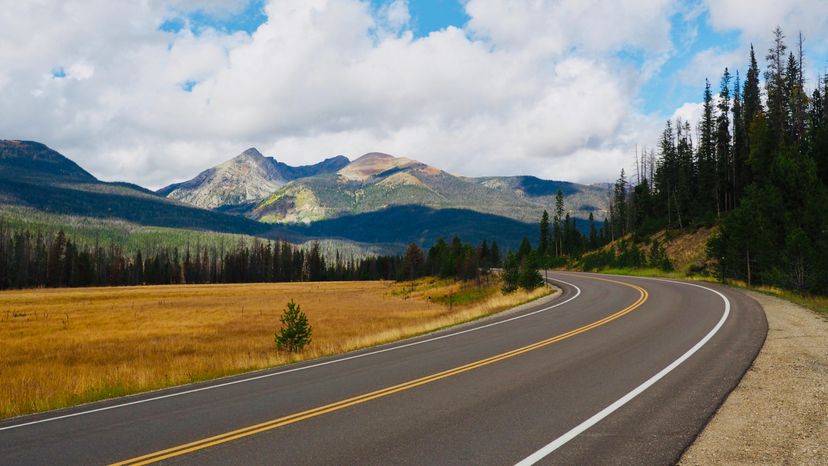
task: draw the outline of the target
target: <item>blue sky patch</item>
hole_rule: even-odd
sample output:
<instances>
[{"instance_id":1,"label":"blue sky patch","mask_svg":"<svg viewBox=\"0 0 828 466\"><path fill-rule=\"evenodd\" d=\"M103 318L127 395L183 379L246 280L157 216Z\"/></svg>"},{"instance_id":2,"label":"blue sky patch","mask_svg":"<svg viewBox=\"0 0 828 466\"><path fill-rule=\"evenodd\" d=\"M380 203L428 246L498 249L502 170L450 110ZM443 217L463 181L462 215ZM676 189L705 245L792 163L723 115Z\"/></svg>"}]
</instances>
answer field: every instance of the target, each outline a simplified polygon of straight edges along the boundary
<instances>
[{"instance_id":1,"label":"blue sky patch","mask_svg":"<svg viewBox=\"0 0 828 466\"><path fill-rule=\"evenodd\" d=\"M409 8L412 19L412 28L415 36L420 37L427 36L430 32L442 30L450 26L462 28L469 19L464 7L458 0L409 0Z\"/></svg>"},{"instance_id":2,"label":"blue sky patch","mask_svg":"<svg viewBox=\"0 0 828 466\"><path fill-rule=\"evenodd\" d=\"M742 50L738 31L715 31L708 25L708 14L706 12L688 23L680 12L671 17L671 39L673 50L669 58L648 82L644 83L642 90L642 110L646 113L659 113L669 117L674 110L687 102L701 102L704 86L704 78L698 83L686 83L681 81L680 75L691 63L694 57L699 53L709 49L716 49L720 52L731 52L742 53L744 57L736 64L741 74L747 68L749 49ZM714 88L717 89L723 69L717 71L715 75L707 76ZM735 69L730 72L735 75Z\"/></svg>"},{"instance_id":3,"label":"blue sky patch","mask_svg":"<svg viewBox=\"0 0 828 466\"><path fill-rule=\"evenodd\" d=\"M180 84L180 88L184 91L187 92L191 92L194 86L195 87L198 83L198 82L194 80L187 80Z\"/></svg>"},{"instance_id":4,"label":"blue sky patch","mask_svg":"<svg viewBox=\"0 0 828 466\"><path fill-rule=\"evenodd\" d=\"M230 34L240 32L251 34L268 19L264 12L265 0L250 0L242 10L230 12L217 12L201 9L177 12L177 14L165 19L158 28L163 31L177 33L186 27L196 36L200 35L206 28Z\"/></svg>"},{"instance_id":5,"label":"blue sky patch","mask_svg":"<svg viewBox=\"0 0 828 466\"><path fill-rule=\"evenodd\" d=\"M442 30L450 26L461 28L465 25L469 18L465 11L464 5L458 0L409 0L408 5L411 18L411 29L415 37L425 37L432 32ZM371 0L371 6L376 11L392 2L394 0Z\"/></svg>"}]
</instances>

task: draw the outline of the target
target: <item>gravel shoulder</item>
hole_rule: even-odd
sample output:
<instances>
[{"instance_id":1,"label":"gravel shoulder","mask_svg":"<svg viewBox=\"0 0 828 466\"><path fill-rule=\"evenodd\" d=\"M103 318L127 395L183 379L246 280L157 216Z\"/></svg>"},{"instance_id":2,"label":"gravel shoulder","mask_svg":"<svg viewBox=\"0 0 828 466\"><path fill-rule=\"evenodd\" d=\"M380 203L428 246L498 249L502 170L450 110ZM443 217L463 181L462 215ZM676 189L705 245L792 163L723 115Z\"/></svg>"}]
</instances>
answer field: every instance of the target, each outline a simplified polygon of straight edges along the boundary
<instances>
[{"instance_id":1,"label":"gravel shoulder","mask_svg":"<svg viewBox=\"0 0 828 466\"><path fill-rule=\"evenodd\" d=\"M729 464L828 464L828 321L805 308L781 299L754 292L745 292L760 303L765 310L768 322L768 333L764 346L751 367L696 440L684 454L678 464L686 465Z\"/></svg>"}]
</instances>

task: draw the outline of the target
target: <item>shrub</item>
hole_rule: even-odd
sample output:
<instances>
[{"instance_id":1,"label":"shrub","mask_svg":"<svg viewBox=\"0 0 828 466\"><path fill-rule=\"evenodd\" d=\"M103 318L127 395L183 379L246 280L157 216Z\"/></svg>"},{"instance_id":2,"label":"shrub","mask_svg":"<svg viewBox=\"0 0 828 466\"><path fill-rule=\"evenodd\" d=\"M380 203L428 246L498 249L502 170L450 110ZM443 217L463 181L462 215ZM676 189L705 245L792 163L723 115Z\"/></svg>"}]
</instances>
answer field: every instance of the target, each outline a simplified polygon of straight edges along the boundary
<instances>
[{"instance_id":1,"label":"shrub","mask_svg":"<svg viewBox=\"0 0 828 466\"><path fill-rule=\"evenodd\" d=\"M312 328L308 321L307 315L301 311L301 307L292 300L290 300L280 319L281 325L275 336L275 341L277 349L281 351L296 352L300 351L311 342Z\"/></svg>"},{"instance_id":2,"label":"shrub","mask_svg":"<svg viewBox=\"0 0 828 466\"><path fill-rule=\"evenodd\" d=\"M520 271L519 280L520 287L530 291L542 285L544 281L538 269L529 261L525 261Z\"/></svg>"},{"instance_id":3,"label":"shrub","mask_svg":"<svg viewBox=\"0 0 828 466\"><path fill-rule=\"evenodd\" d=\"M519 275L519 265L516 256L510 250L505 261L502 273L503 285L502 291L506 294L516 291L518 287Z\"/></svg>"}]
</instances>

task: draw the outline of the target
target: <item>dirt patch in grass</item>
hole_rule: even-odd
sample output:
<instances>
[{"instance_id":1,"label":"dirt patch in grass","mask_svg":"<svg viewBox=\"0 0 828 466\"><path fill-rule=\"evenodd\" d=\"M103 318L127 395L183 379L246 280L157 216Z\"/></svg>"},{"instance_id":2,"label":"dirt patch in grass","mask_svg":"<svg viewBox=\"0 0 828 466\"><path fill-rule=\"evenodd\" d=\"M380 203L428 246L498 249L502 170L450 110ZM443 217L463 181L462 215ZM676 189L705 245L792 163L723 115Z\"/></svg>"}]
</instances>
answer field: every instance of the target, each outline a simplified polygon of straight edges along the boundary
<instances>
[{"instance_id":1,"label":"dirt patch in grass","mask_svg":"<svg viewBox=\"0 0 828 466\"><path fill-rule=\"evenodd\" d=\"M350 282L161 286L8 291L0 293L0 418L47 410L112 397L239 373L347 351L409 337L495 313L548 294L548 289L502 295L497 282L490 282L474 293L474 285L426 279L411 284L387 282ZM313 328L313 343L301 354L276 353L273 334L288 300L294 299L308 315ZM463 302L442 303L441 296L463 296Z\"/></svg>"},{"instance_id":2,"label":"dirt patch in grass","mask_svg":"<svg viewBox=\"0 0 828 466\"><path fill-rule=\"evenodd\" d=\"M709 228L703 227L690 232L683 232L678 234L672 231L668 232L662 231L652 236L652 239L656 239L664 245L665 251L671 262L675 270L683 272L696 272L704 270L712 270L712 265L711 261L707 256L707 243L711 236L717 231L716 227Z\"/></svg>"}]
</instances>

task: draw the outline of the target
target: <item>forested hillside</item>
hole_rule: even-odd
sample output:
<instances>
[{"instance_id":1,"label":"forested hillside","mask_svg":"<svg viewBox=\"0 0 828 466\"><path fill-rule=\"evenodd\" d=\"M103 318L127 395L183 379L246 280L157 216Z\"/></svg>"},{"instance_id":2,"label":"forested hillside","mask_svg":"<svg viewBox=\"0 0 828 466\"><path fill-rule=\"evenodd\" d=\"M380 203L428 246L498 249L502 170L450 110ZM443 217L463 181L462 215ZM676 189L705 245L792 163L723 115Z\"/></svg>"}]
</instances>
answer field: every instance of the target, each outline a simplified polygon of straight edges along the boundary
<instances>
[{"instance_id":1,"label":"forested hillside","mask_svg":"<svg viewBox=\"0 0 828 466\"><path fill-rule=\"evenodd\" d=\"M681 120L667 121L658 149L637 160L636 172L630 178L623 172L616 183L610 212L609 235L612 239L631 234L633 238L642 238L661 229L685 230L717 224L721 227L708 244L708 253L717 266L715 272L721 278L745 280L748 284L774 285L802 291L828 292L828 225L824 211L828 200L828 76L809 83L803 70L802 36L790 49L781 28L773 32L773 44L765 56L765 71L760 70L755 50L751 46L746 72L725 69L715 92L709 81L705 83L702 119L696 128Z\"/></svg>"},{"instance_id":2,"label":"forested hillside","mask_svg":"<svg viewBox=\"0 0 828 466\"><path fill-rule=\"evenodd\" d=\"M313 242L307 247L300 247L281 240L274 241L239 236L237 242L229 243L225 237L197 237L196 241L179 244L175 242L149 243L131 250L115 237L91 242L81 234L68 235L62 230L33 230L5 223L0 216L0 290L45 287L122 286L127 285L283 282L339 280L366 280L415 278L428 274L465 279L471 279L500 264L500 251L495 241L490 248L485 239L479 247L462 243L456 235L449 244L439 237L426 256L416 244L412 243L404 255L354 256L335 250L326 254L319 242Z\"/></svg>"},{"instance_id":3,"label":"forested hillside","mask_svg":"<svg viewBox=\"0 0 828 466\"><path fill-rule=\"evenodd\" d=\"M143 225L195 229L244 234L263 234L269 231L268 227L249 219L198 208L160 196L144 188L129 183L101 182L69 159L44 145L33 141L0 140L0 206L21 206L50 213L120 220Z\"/></svg>"}]
</instances>

